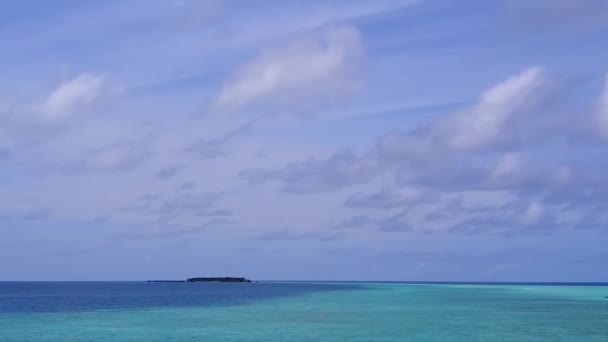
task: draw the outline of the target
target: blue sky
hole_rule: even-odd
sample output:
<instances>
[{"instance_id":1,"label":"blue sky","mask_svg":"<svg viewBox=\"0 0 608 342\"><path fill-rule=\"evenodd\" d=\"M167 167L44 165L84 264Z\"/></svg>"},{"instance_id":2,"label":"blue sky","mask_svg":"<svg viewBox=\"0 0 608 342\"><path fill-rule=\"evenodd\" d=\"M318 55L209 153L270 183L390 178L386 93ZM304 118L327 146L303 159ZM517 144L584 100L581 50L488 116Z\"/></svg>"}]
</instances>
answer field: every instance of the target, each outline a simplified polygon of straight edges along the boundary
<instances>
[{"instance_id":1,"label":"blue sky","mask_svg":"<svg viewBox=\"0 0 608 342\"><path fill-rule=\"evenodd\" d=\"M195 1L4 1L0 5L0 74L0 280L128 280L240 274L255 279L549 281L605 281L608 238L608 157L608 2L593 0L441 1L437 0Z\"/></svg>"}]
</instances>

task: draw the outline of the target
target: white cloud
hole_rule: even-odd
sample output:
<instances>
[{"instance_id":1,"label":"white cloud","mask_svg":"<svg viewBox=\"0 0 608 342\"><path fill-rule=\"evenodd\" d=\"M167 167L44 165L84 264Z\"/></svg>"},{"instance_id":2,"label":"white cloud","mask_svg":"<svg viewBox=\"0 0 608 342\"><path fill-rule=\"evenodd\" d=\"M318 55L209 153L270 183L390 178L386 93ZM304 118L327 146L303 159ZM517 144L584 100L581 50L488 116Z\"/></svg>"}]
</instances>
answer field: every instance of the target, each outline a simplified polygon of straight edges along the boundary
<instances>
[{"instance_id":1,"label":"white cloud","mask_svg":"<svg viewBox=\"0 0 608 342\"><path fill-rule=\"evenodd\" d=\"M328 159L289 164L282 169L266 170L253 170L244 174L252 181L269 180L285 182L285 190L291 189L300 192L313 192L336 191L354 184L363 184L383 174L393 174L403 184L413 181L445 186L455 186L459 184L479 184L481 176L488 177L498 185L517 183L527 177L523 157L516 153L505 155L489 173L474 167L472 163L466 164L458 163L464 158L470 158L473 152L480 150L497 151L506 144L515 142L520 128L530 125L530 114L543 82L543 71L539 68L529 68L484 92L479 101L468 110L447 115L432 122L427 126L407 133L390 132L380 139L368 152L358 155L338 153Z\"/></svg>"},{"instance_id":2,"label":"white cloud","mask_svg":"<svg viewBox=\"0 0 608 342\"><path fill-rule=\"evenodd\" d=\"M350 26L340 26L320 30L308 35L299 37L288 45L264 52L253 60L242 67L225 85L215 103L217 107L224 109L239 109L245 106L266 101L287 108L293 109L293 105L299 106L319 101L331 101L351 93L361 85L359 66L363 53L363 46L358 31Z\"/></svg>"},{"instance_id":3,"label":"white cloud","mask_svg":"<svg viewBox=\"0 0 608 342\"><path fill-rule=\"evenodd\" d=\"M513 138L513 126L519 117L527 113L534 101L539 89L543 84L543 72L541 68L534 67L525 70L519 74L508 79L483 93L478 103L468 111L441 121L437 125L440 134L447 134L446 140L449 146L456 149L463 150L477 149L508 142Z\"/></svg>"},{"instance_id":4,"label":"white cloud","mask_svg":"<svg viewBox=\"0 0 608 342\"><path fill-rule=\"evenodd\" d=\"M275 215L284 215L284 210L259 210L271 206L287 206L298 220L318 220L320 215L333 215L343 209L330 207L331 201L342 203L341 193L313 196L313 192L338 192L354 185L359 192L348 199L349 208L389 210L410 206L421 215L420 207L434 204L421 194L409 193L401 187L409 186L440 193L512 191L526 192L517 211L517 221L526 212L527 194L537 190L526 182L522 185L509 181L527 169L521 154L508 152L493 165L495 155L506 151L491 151L523 129L533 130L528 121L532 100L545 80L541 69L530 68L484 92L476 103L461 112L448 113L419 131L386 135L374 150L361 153L339 154L327 159L317 159L321 149L338 149L355 140L360 147L378 131L389 125L407 127L423 115L406 119L407 113L398 113L399 120L383 118L368 121L320 123L322 139L306 134L306 127L292 136L295 127L262 127L229 155L222 149L232 133L213 140L219 130L206 117L190 121L189 113L195 110L200 89L209 88L210 82L200 70L222 70L225 61L250 52L249 47L223 46L206 38L238 42L232 35L259 30L258 24L269 26L268 34L250 43L262 49L280 40L293 39L286 44L266 50L240 68L224 86L215 103L223 109L240 109L259 104L261 109L271 109L276 104L289 109L333 101L352 92L361 81L360 64L365 52L359 33L351 26L325 26L334 22L379 12L375 8L380 3L397 5L406 1L324 1L336 11L327 11L321 4L304 4L302 8L318 11L291 11L298 3L285 4L291 8L281 12L283 3L259 4L277 9L273 14L291 12L292 16L269 15L258 6L238 6L228 8L225 14L242 13L238 7L255 7L256 16L247 11L243 17L231 18L235 31L213 28L189 32L186 37L170 32L174 38L164 53L156 53L158 39L166 36L146 35L140 44L130 44L138 52L129 56L120 48L122 55L90 64L118 67L116 71L128 84L145 84L148 77L181 76L179 82L142 89L125 106L124 110L83 125L68 125L72 130L59 132L60 140L42 148L35 154L26 149L22 159L68 159L56 163L88 174L51 174L52 190L64 187L74 203L83 199L77 178L86 180L92 191L108 194L104 203L125 201L128 193L156 189L162 197L171 196L163 190L195 179L200 189L230 188L235 190L234 198L271 198L252 205L233 198L231 204L243 207L260 221L259 226L273 225ZM429 8L411 12L402 11L366 19L374 27L369 38L394 39L389 42L374 43L374 67L367 71L381 87L363 96L365 101L384 103L395 94L402 94L405 102L416 100L417 93L429 94L424 87L416 89L419 79L405 72L386 78L389 69L411 70L421 56L436 64L437 78L424 76L430 85L443 82L432 95L442 99L442 88L451 88L456 79L469 80L462 88L476 88L478 77L465 78L462 73L435 63L442 51L427 53L398 38L413 31L435 29L423 22ZM49 120L70 121L105 101L105 94L112 88L104 74L83 74L60 85L37 104ZM259 178L251 172L253 184L278 181L284 191L310 194L296 199L274 193L275 187L254 188L242 183L233 183L232 175L243 168L270 168L269 177ZM160 166L188 164L188 170L162 182L154 177ZM166 70L145 68L136 72L124 66L124 61L140 60L144 54L147 62ZM177 151L184 146L196 146L196 152L203 156L227 155L224 160L200 159ZM253 153L258 145L270 150L270 158L253 160ZM140 130L151 131L156 137L149 143L137 143ZM388 151L395 151L394 158L376 153L385 142ZM491 63L478 68L500 70L507 65ZM386 191L368 192L376 179ZM529 221L537 221L539 209L530 208ZM471 101L456 90L453 100ZM542 158L530 158L529 163L552 163ZM421 23L397 27L410 18ZM425 158L433 159L430 166L416 162ZM287 164L309 154L311 159ZM175 199L175 206L188 206L184 201ZM407 216L407 222L415 223L417 216ZM384 37L383 33L394 30L395 36ZM402 228L387 223L384 229ZM385 20L389 25L380 29L380 22ZM349 106L360 108L358 99ZM389 222L404 223L403 217ZM484 57L471 50L471 56ZM482 149L492 155L474 152ZM50 130L45 123L40 130ZM202 204L192 203L192 210ZM491 176L498 186L487 180ZM566 172L557 179L569 177Z\"/></svg>"},{"instance_id":5,"label":"white cloud","mask_svg":"<svg viewBox=\"0 0 608 342\"><path fill-rule=\"evenodd\" d=\"M41 96L41 100L31 100L27 97L17 98L6 110L0 110L0 120L4 123L0 127L0 146L10 150L27 146L41 146L53 139L65 136L76 123L82 123L84 119L101 109L105 109L111 98L122 91L122 86L110 83L107 76L102 74L85 73L59 84L45 95ZM35 94L30 97L37 97Z\"/></svg>"},{"instance_id":6,"label":"white cloud","mask_svg":"<svg viewBox=\"0 0 608 342\"><path fill-rule=\"evenodd\" d=\"M454 152L472 152L482 150L489 150L515 143L522 127L529 127L532 119L530 115L537 106L542 93L545 89L544 74L543 69L536 67L532 67L496 85L483 93L477 103L462 111L441 116L427 125L408 133L390 132L380 139L375 148L378 157L385 160L401 161L408 160L418 164L428 164L446 162L445 156Z\"/></svg>"},{"instance_id":7,"label":"white cloud","mask_svg":"<svg viewBox=\"0 0 608 342\"><path fill-rule=\"evenodd\" d=\"M67 118L79 110L85 110L94 105L105 96L110 94L112 90L106 76L97 74L86 73L80 75L61 84L52 92L40 106L45 118L51 121L60 121Z\"/></svg>"}]
</instances>

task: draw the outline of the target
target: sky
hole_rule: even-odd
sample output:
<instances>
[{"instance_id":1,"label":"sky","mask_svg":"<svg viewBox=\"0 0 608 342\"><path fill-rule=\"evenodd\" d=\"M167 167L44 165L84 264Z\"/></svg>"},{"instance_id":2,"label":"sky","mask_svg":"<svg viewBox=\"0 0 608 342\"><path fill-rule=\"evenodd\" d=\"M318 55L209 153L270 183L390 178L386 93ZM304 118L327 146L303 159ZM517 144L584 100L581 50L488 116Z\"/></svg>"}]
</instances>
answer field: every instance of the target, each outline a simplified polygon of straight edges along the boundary
<instances>
[{"instance_id":1,"label":"sky","mask_svg":"<svg viewBox=\"0 0 608 342\"><path fill-rule=\"evenodd\" d=\"M608 281L608 2L601 0L374 0L217 0L183 1L2 0L0 10L0 280L117 280L182 279L195 276L238 276L270 280L535 281Z\"/></svg>"}]
</instances>

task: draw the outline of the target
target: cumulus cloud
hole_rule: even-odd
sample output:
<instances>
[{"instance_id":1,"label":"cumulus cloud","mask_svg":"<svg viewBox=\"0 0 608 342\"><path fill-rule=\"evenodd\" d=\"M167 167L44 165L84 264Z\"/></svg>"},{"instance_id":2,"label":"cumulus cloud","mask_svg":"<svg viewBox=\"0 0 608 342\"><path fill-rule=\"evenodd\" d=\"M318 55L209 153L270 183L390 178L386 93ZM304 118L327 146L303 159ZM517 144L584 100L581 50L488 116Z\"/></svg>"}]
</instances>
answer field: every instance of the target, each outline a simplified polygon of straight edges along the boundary
<instances>
[{"instance_id":1,"label":"cumulus cloud","mask_svg":"<svg viewBox=\"0 0 608 342\"><path fill-rule=\"evenodd\" d=\"M381 137L372 149L371 153L384 164L398 165L400 169L423 168L430 173L425 178L435 173L444 171L437 167L437 163L445 165L452 161L459 164L458 154L480 153L499 149L510 148L522 143L524 132L532 127L531 122L541 115L536 112L545 92L544 74L541 68L529 68L489 89L482 94L477 103L464 110L439 117L428 124L409 132L392 131Z\"/></svg>"},{"instance_id":2,"label":"cumulus cloud","mask_svg":"<svg viewBox=\"0 0 608 342\"><path fill-rule=\"evenodd\" d=\"M319 30L305 35L295 37L293 41L284 46L265 51L239 69L223 87L215 104L218 109L237 109L266 101L283 108L295 110L292 106L307 106L312 103L332 101L352 93L361 83L359 70L364 48L359 33L353 26L338 26Z\"/></svg>"},{"instance_id":3,"label":"cumulus cloud","mask_svg":"<svg viewBox=\"0 0 608 342\"><path fill-rule=\"evenodd\" d=\"M499 144L507 143L515 139L514 126L522 115L529 114L532 106L537 98L538 91L543 84L543 70L537 67L527 69L517 75L512 77L483 93L476 105L465 112L439 121L431 127L432 135L439 135L438 140L444 135L449 147L466 150L482 148Z\"/></svg>"},{"instance_id":4,"label":"cumulus cloud","mask_svg":"<svg viewBox=\"0 0 608 342\"><path fill-rule=\"evenodd\" d=\"M565 150L559 137L548 139L528 139L539 135L544 126L556 118L548 106L544 106L550 85L542 69L533 66L483 92L478 102L466 109L436 117L427 124L408 132L392 131L383 136L364 153L338 152L324 159L316 159L288 164L281 168L248 170L241 175L253 183L266 182L280 182L283 192L300 193L317 193L342 191L352 186L371 184L377 179L394 184L377 192L352 194L343 202L346 209L373 209L382 214L375 219L359 215L332 225L332 227L359 227L364 225L384 231L407 231L446 230L461 232L475 232L493 227L500 231L528 229L536 231L562 226L574 226L576 218L608 209L608 192L601 190L606 182L600 174L603 162L592 157L602 146L590 135L586 136L588 145L577 147L577 154L590 157L573 159L572 150ZM439 207L446 197L463 196L468 199L493 200L495 204L472 203L460 205L459 209ZM578 120L602 119L605 112L607 90L600 97L596 111L586 111ZM566 135L578 127L561 127ZM569 223L558 220L568 216ZM395 215L395 209L403 211Z\"/></svg>"},{"instance_id":5,"label":"cumulus cloud","mask_svg":"<svg viewBox=\"0 0 608 342\"><path fill-rule=\"evenodd\" d=\"M526 145L522 135L533 136L536 131L532 122L540 118L539 104L547 85L547 76L541 67L531 67L505 79L481 94L471 105L454 112L430 118L428 122L410 131L395 130L382 136L372 147L362 153L338 152L326 158L315 158L289 163L277 168L245 170L240 176L252 183L278 183L283 192L312 194L342 191L354 185L368 189L347 196L340 209L352 213L356 210L368 210L385 216L366 222L386 231L416 229L415 216L405 215L404 209L428 207L444 193L459 194L466 192L517 192L522 199L538 198L538 203L563 204L582 181L585 166L557 155L538 170L536 165L544 153L523 150L543 147ZM271 3L273 13L290 13L297 21L281 16L279 23L294 23L279 34L264 41L275 43L272 49L261 43L264 50L245 63L225 82L214 100L215 109L230 110L259 109L271 112L274 106L294 112L351 95L362 83L361 67L366 54L361 35L355 27L339 23L347 19L383 12L389 8L397 8L412 1L391 0L376 2L357 1L344 10L345 2L331 0L320 5L289 5L287 9ZM39 99L26 106L32 111L26 116L47 131L87 114L104 105L109 97L119 91L120 87L110 82L109 76L101 73L84 73L57 85L45 96L32 96ZM130 137L121 140L119 132L114 139L89 146L81 143L88 137L67 137L66 142L77 146L73 149L61 146L52 152L65 150L70 156L55 154L57 159L68 157L70 167L80 170L109 172L129 169L142 164L154 150ZM180 183L179 191L141 204L140 213L165 217L222 217L231 215L230 211L217 208L217 195L196 193L195 184L185 182L181 164L162 163L147 171L149 175L174 180L173 189ZM251 133L246 125L213 138L181 137L172 149L186 146L179 157L213 159L228 155L227 146L238 138ZM550 204L530 204L526 210L519 208L520 224L545 223ZM557 0L555 7L561 13L590 13L591 1L572 2ZM608 81L597 108L598 129L608 127ZM597 199L603 196L597 191L576 193L580 198ZM592 189L598 175L586 177L585 191ZM323 9L300 16L294 8L314 9L315 6ZM374 192L371 183L380 178L384 187ZM273 156L253 163L280 163ZM552 12L545 3L529 4ZM242 17L237 17L234 27L243 28ZM277 22L269 21L270 31L276 31ZM20 132L33 131L25 124ZM108 128L120 122L109 122ZM161 159L165 151L158 151ZM194 165L187 170L195 172ZM350 225L360 225L351 220Z\"/></svg>"},{"instance_id":6,"label":"cumulus cloud","mask_svg":"<svg viewBox=\"0 0 608 342\"><path fill-rule=\"evenodd\" d=\"M477 103L468 109L437 118L428 125L406 133L393 131L380 138L370 150L362 155L349 152L340 152L326 159L289 164L283 168L272 170L248 170L241 175L253 181L266 181L270 180L284 182L284 191L295 192L314 192L337 191L353 184L363 184L386 172L392 173L408 184L413 177L422 183L441 183L463 181L469 182L488 172L485 168L477 168L474 173L469 164L463 164L456 156L460 153L498 149L518 142L518 134L520 127L529 123L529 117L542 89L543 71L539 68L529 68L484 92ZM514 172L516 161L511 155L498 166L496 177L505 177L504 172Z\"/></svg>"}]
</instances>

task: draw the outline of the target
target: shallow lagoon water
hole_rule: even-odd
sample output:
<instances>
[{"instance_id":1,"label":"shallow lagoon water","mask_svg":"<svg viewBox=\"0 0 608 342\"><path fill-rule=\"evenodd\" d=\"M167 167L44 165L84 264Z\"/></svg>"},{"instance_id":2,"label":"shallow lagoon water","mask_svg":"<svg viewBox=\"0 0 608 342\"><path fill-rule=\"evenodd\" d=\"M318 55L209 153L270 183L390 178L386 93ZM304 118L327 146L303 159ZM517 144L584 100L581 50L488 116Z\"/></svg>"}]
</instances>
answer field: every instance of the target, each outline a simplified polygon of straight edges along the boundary
<instances>
[{"instance_id":1,"label":"shallow lagoon water","mask_svg":"<svg viewBox=\"0 0 608 342\"><path fill-rule=\"evenodd\" d=\"M608 286L486 285L478 284L311 283L197 284L169 283L0 283L0 341L345 341L608 341L608 290Z\"/></svg>"}]
</instances>

